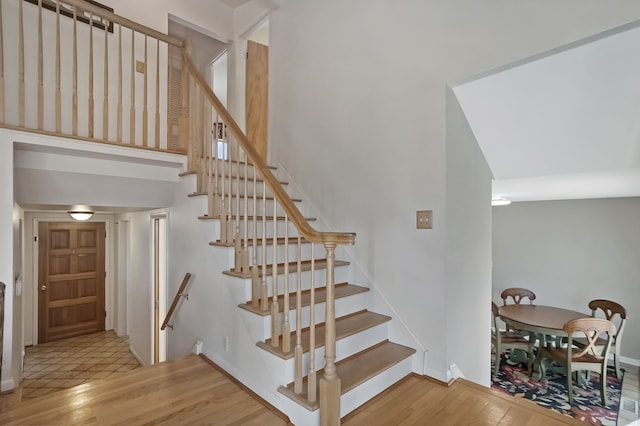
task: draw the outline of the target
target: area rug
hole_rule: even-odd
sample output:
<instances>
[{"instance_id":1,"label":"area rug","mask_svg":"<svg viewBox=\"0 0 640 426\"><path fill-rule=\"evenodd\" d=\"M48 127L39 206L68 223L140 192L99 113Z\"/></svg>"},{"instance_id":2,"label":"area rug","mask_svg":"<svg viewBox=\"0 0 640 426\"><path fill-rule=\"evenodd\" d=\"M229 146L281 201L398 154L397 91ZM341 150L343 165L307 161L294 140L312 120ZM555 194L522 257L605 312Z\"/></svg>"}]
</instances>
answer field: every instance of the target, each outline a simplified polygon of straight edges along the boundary
<instances>
[{"instance_id":1,"label":"area rug","mask_svg":"<svg viewBox=\"0 0 640 426\"><path fill-rule=\"evenodd\" d=\"M556 411L593 425L601 425L605 426L616 425L617 421L623 378L616 378L614 369L610 366L607 376L607 398L608 406L602 406L600 399L600 375L592 372L589 383L580 385L573 383L573 404L569 405L567 397L566 376L561 372L548 371L546 377L539 381L534 380L528 375L526 363L511 362L506 355L502 353L500 370L497 376L492 376L492 388L496 389L511 395L527 399L535 402L539 405Z\"/></svg>"}]
</instances>

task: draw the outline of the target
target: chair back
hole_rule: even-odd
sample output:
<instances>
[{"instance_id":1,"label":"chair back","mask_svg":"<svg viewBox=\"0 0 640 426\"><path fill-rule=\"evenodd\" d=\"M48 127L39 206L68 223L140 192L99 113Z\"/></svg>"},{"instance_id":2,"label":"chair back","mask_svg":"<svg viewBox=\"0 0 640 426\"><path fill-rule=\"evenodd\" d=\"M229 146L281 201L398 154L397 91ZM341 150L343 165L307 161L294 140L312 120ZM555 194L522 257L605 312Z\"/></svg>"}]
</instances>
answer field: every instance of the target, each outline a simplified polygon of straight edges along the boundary
<instances>
[{"instance_id":1,"label":"chair back","mask_svg":"<svg viewBox=\"0 0 640 426\"><path fill-rule=\"evenodd\" d=\"M615 324L608 320L597 318L579 318L566 323L563 328L568 335L568 348L572 348L572 340L576 337L584 337L587 343L577 351L569 351L572 359L577 359L586 355L595 357L600 362L606 359L608 353L611 345L612 337L616 331ZM599 346L597 340L604 334L606 334L606 346Z\"/></svg>"},{"instance_id":2,"label":"chair back","mask_svg":"<svg viewBox=\"0 0 640 426\"><path fill-rule=\"evenodd\" d=\"M536 295L533 291L523 288L518 288L514 287L512 288L508 288L502 291L501 296L503 301L503 305L507 305L508 299L512 298L514 304L520 304L523 299L528 298L530 305L536 299Z\"/></svg>"},{"instance_id":3,"label":"chair back","mask_svg":"<svg viewBox=\"0 0 640 426\"><path fill-rule=\"evenodd\" d=\"M615 340L622 336L627 316L626 309L618 303L613 301L602 299L596 299L589 302L589 307L592 311L592 316L596 317L598 310L602 311L606 320L613 322L616 326Z\"/></svg>"}]
</instances>

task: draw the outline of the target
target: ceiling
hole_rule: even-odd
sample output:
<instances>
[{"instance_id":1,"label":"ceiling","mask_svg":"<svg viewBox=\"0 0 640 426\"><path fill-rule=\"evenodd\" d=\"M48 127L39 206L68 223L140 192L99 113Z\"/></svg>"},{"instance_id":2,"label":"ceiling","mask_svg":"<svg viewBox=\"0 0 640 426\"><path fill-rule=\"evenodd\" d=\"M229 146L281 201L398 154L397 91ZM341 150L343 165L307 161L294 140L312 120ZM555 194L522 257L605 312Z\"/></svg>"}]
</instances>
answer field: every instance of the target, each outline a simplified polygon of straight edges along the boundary
<instances>
[{"instance_id":1,"label":"ceiling","mask_svg":"<svg viewBox=\"0 0 640 426\"><path fill-rule=\"evenodd\" d=\"M244 4L249 2L251 0L217 0L220 2L232 8L236 8L243 5Z\"/></svg>"},{"instance_id":2,"label":"ceiling","mask_svg":"<svg viewBox=\"0 0 640 426\"><path fill-rule=\"evenodd\" d=\"M640 55L635 54L640 43L640 21L607 32L501 68L463 82L453 88L494 176L493 195L517 201L640 196Z\"/></svg>"}]
</instances>

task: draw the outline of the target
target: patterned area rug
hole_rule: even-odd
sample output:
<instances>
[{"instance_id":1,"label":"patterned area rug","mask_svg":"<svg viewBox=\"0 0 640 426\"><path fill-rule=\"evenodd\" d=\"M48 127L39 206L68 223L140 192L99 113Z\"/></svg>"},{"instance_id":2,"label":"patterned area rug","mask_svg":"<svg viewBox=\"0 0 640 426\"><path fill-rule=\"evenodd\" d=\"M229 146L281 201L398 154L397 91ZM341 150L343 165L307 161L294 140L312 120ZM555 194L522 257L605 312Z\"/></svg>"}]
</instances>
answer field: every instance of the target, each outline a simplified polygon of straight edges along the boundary
<instances>
[{"instance_id":1,"label":"patterned area rug","mask_svg":"<svg viewBox=\"0 0 640 426\"><path fill-rule=\"evenodd\" d=\"M614 369L610 366L607 376L607 401L609 405L605 407L601 405L599 387L600 389L599 374L591 373L590 381L584 385L573 384L573 404L569 405L567 397L566 382L566 376L560 372L548 371L546 377L541 381L535 381L527 374L527 367L525 363L516 363L507 359L506 355L502 353L500 369L498 375L492 377L492 387L508 394L533 401L542 406L559 412L590 424L608 426L617 424L617 420L623 379L616 378Z\"/></svg>"}]
</instances>

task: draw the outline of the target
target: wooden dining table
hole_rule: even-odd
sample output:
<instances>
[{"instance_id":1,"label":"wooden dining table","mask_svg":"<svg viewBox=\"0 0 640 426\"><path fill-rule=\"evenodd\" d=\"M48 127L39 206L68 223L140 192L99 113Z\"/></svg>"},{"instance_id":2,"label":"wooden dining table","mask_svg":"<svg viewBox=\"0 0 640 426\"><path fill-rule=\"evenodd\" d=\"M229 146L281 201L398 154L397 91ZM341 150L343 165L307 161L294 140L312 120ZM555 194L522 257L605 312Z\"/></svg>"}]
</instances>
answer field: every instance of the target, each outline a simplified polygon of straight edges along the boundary
<instances>
[{"instance_id":1,"label":"wooden dining table","mask_svg":"<svg viewBox=\"0 0 640 426\"><path fill-rule=\"evenodd\" d=\"M515 329L527 331L535 335L539 340L541 345L545 344L548 336L553 336L557 338L567 337L567 333L563 329L564 325L570 320L590 317L590 315L580 312L551 306L524 304L512 304L499 307L499 316L507 325ZM537 379L540 379L541 371L545 371L540 366L542 361L541 358L541 352L539 349L533 364L533 374L537 375Z\"/></svg>"}]
</instances>

